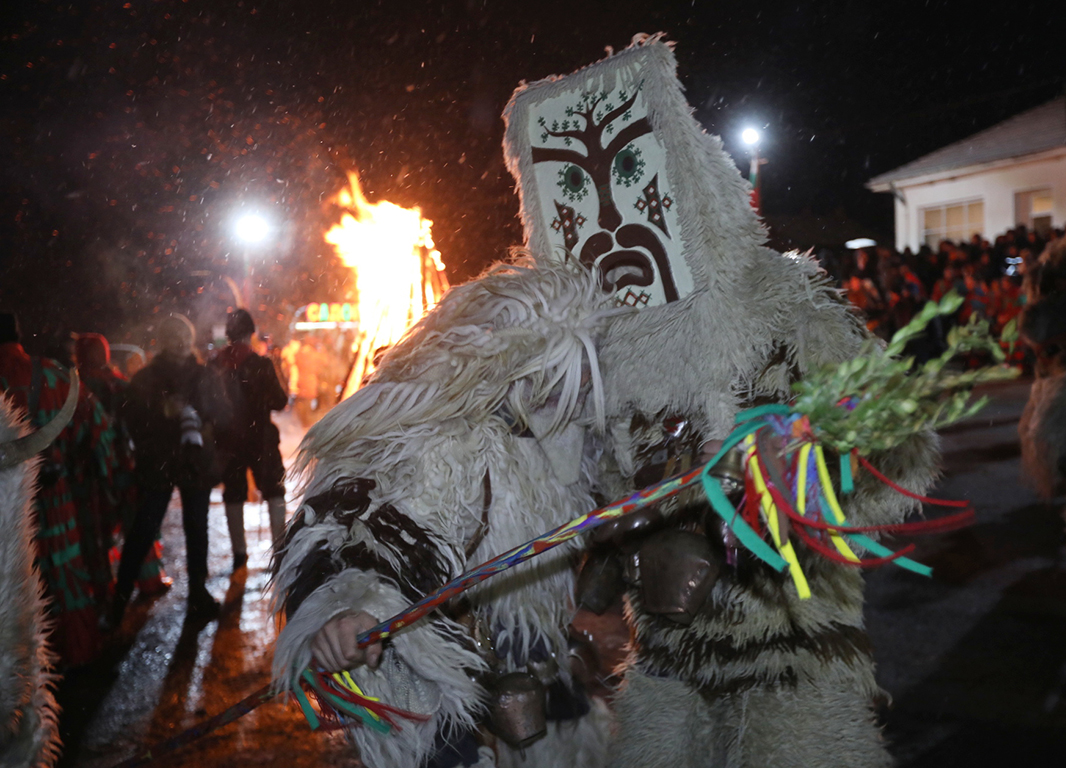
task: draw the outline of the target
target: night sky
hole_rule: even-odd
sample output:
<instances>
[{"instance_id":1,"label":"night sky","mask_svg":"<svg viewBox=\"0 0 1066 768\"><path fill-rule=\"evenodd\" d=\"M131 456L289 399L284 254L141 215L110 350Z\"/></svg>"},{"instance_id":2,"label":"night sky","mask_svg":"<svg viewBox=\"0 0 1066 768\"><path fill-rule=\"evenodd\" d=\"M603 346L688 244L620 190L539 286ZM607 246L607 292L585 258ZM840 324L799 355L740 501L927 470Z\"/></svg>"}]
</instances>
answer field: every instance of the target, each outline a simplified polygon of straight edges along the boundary
<instances>
[{"instance_id":1,"label":"night sky","mask_svg":"<svg viewBox=\"0 0 1066 768\"><path fill-rule=\"evenodd\" d=\"M891 200L863 190L864 180L1061 94L1066 70L1061 3L1015 3L980 12L974 2L790 3L726 2L380 2L376 0L188 1L81 3L17 0L0 10L0 303L20 312L26 329L96 330L136 342L159 313L179 309L201 319L218 308L221 276L240 277L245 254L230 233L235 211L258 209L284 224L280 242L251 256L257 293L252 309L275 324L287 324L292 308L310 299L329 300L347 289L322 233L338 216L327 203L351 169L360 172L369 198L423 207L453 281L467 279L521 240L513 182L501 160L502 108L518 82L571 71L627 44L634 33L663 31L676 43L681 77L697 116L709 131L720 134L747 172L739 131L751 123L765 132L763 199L766 214L843 214L884 235L892 232Z\"/></svg>"}]
</instances>

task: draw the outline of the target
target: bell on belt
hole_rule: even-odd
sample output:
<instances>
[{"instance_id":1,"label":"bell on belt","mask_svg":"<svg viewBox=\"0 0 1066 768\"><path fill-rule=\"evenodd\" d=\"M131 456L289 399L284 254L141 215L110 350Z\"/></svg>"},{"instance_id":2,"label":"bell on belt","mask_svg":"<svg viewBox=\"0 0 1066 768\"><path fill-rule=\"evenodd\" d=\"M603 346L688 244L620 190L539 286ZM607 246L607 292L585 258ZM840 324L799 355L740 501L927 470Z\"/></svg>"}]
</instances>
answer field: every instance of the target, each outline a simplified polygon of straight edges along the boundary
<instances>
[{"instance_id":1,"label":"bell on belt","mask_svg":"<svg viewBox=\"0 0 1066 768\"><path fill-rule=\"evenodd\" d=\"M744 489L744 476L743 453L738 448L734 447L723 456L711 469L709 475L718 479L724 493L729 497Z\"/></svg>"},{"instance_id":2,"label":"bell on belt","mask_svg":"<svg viewBox=\"0 0 1066 768\"><path fill-rule=\"evenodd\" d=\"M511 746L518 749L528 746L546 733L546 721L545 710L546 690L542 683L529 673L513 672L498 678L492 686L490 704L490 718L493 732Z\"/></svg>"},{"instance_id":3,"label":"bell on belt","mask_svg":"<svg viewBox=\"0 0 1066 768\"><path fill-rule=\"evenodd\" d=\"M719 575L719 563L706 537L692 532L675 529L668 529L655 534L645 541L639 552L643 607L649 613L663 616L683 625L689 625L708 597Z\"/></svg>"},{"instance_id":4,"label":"bell on belt","mask_svg":"<svg viewBox=\"0 0 1066 768\"><path fill-rule=\"evenodd\" d=\"M577 579L576 594L577 604L601 616L611 605L624 589L623 574L623 566L615 550L608 548L595 548L590 551Z\"/></svg>"},{"instance_id":5,"label":"bell on belt","mask_svg":"<svg viewBox=\"0 0 1066 768\"><path fill-rule=\"evenodd\" d=\"M634 551L637 547L641 536L647 533L662 522L663 518L662 513L655 507L646 507L622 516L600 526L594 530L592 535L593 541L600 543L608 541L614 541L625 551Z\"/></svg>"},{"instance_id":6,"label":"bell on belt","mask_svg":"<svg viewBox=\"0 0 1066 768\"><path fill-rule=\"evenodd\" d=\"M571 626L568 641L568 655L571 673L576 680L587 690L599 683L599 660L597 650L592 637L588 632L579 632Z\"/></svg>"}]
</instances>

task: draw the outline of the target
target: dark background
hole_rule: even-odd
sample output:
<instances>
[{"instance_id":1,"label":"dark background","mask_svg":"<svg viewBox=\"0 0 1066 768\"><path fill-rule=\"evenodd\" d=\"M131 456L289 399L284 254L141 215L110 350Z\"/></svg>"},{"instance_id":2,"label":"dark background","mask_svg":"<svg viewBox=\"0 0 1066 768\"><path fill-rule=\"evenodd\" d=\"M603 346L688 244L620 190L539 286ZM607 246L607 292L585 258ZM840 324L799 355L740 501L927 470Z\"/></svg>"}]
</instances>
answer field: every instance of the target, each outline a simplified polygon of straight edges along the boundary
<instances>
[{"instance_id":1,"label":"dark background","mask_svg":"<svg viewBox=\"0 0 1066 768\"><path fill-rule=\"evenodd\" d=\"M140 341L155 316L175 309L215 318L233 298L221 277L241 278L246 253L230 234L233 215L242 208L262 210L284 226L278 243L248 255L257 292L252 309L281 328L304 301L340 299L349 284L320 235L338 216L326 201L341 187L348 169L360 172L369 198L423 207L453 282L469 278L521 240L513 182L502 163L500 112L518 82L571 71L627 44L634 33L664 31L677 45L680 75L698 117L709 131L722 135L745 175L748 161L738 133L748 123L764 129L763 210L767 213L849 217L883 240L892 237L892 200L862 188L867 179L1061 94L1066 70L1061 3L1001 3L983 11L973 2L792 3L724 2L389 2L341 0L85 2L15 0L0 13L0 305L19 310L27 333L102 330L116 340Z\"/></svg>"}]
</instances>

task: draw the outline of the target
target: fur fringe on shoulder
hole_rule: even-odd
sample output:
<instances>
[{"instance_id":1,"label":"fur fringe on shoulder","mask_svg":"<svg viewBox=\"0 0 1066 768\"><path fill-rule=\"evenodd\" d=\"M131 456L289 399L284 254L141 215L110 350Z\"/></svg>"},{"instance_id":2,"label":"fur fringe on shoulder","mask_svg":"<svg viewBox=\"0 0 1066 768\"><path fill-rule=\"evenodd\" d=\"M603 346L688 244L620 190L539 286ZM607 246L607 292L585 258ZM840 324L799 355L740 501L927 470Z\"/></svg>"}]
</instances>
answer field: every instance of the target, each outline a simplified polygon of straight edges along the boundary
<instances>
[{"instance_id":1,"label":"fur fringe on shoulder","mask_svg":"<svg viewBox=\"0 0 1066 768\"><path fill-rule=\"evenodd\" d=\"M440 303L387 352L368 383L310 429L302 444L295 471L305 473L316 460L358 456L363 461L372 461L366 452L380 446L379 437L402 430L418 431L457 419L481 421L505 404L521 425L528 424L530 410L543 407L554 394L558 400L551 429L557 429L576 415L584 369L590 371L595 422L601 429L604 421L604 394L594 339L610 318L631 311L614 308L587 270L575 264L562 264L520 252L513 263L496 265L471 283L451 288ZM320 471L310 493L330 481Z\"/></svg>"}]
</instances>

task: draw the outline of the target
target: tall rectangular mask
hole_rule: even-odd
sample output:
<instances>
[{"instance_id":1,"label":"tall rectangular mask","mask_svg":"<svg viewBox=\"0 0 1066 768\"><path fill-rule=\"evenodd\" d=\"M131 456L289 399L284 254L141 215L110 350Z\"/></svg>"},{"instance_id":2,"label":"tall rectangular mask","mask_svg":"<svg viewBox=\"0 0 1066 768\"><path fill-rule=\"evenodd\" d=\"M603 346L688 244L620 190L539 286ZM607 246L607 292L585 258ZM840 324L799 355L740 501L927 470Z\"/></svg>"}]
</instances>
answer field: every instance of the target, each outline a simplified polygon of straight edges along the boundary
<instances>
[{"instance_id":1,"label":"tall rectangular mask","mask_svg":"<svg viewBox=\"0 0 1066 768\"><path fill-rule=\"evenodd\" d=\"M527 242L534 250L560 258L574 258L592 270L620 304L642 308L674 302L694 291L693 276L685 257L679 213L684 202L674 184L680 147L672 146L667 131L662 130L662 106L677 100L654 93L663 87L662 63L652 53L662 42L634 46L566 77L548 79L520 87L507 107L505 150L510 168L518 180ZM666 75L679 92L672 71Z\"/></svg>"}]
</instances>

